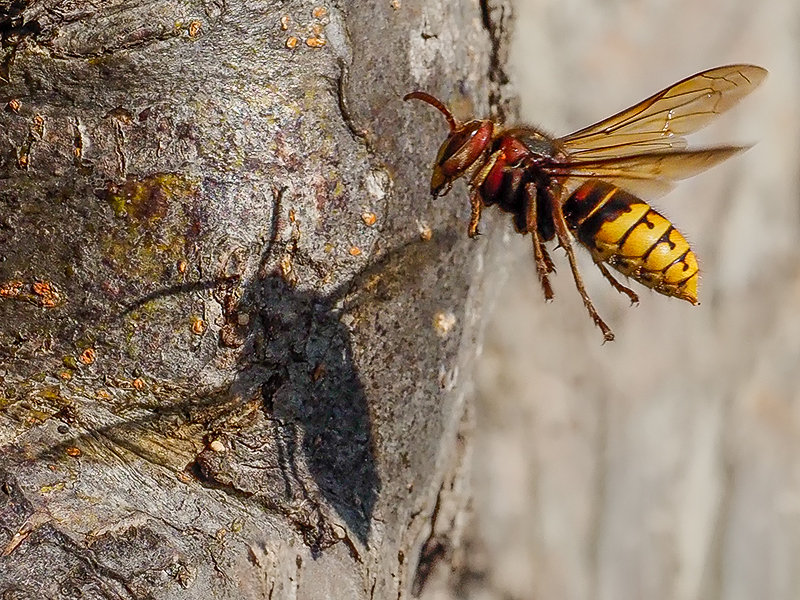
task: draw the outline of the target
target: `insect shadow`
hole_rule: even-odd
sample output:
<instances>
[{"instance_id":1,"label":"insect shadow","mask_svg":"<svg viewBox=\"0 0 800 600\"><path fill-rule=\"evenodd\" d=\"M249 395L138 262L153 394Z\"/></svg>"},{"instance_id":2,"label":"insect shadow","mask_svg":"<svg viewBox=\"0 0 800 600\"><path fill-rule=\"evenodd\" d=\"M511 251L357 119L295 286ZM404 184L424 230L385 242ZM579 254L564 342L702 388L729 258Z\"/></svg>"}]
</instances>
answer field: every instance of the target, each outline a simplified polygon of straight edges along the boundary
<instances>
[{"instance_id":1,"label":"insect shadow","mask_svg":"<svg viewBox=\"0 0 800 600\"><path fill-rule=\"evenodd\" d=\"M65 423L59 430L65 438L38 457L57 462L69 447L82 447L84 460L119 460L121 447L149 462L190 473L204 486L217 489L287 518L314 552L343 540L358 554L348 535L367 545L373 512L381 487L369 401L353 357L352 334L343 317L355 311L370 314L414 284L423 264L435 263L443 253L450 252L461 236L455 229L435 230L432 241L411 240L381 255L353 278L327 294L297 289L276 269L237 288L236 278L214 278L186 286L165 288L133 303L134 308L159 297L206 289L223 296L236 290L237 302L227 308L226 320L246 323L239 332L238 371L232 382L217 389L199 390L190 382L165 385L147 392L129 394L98 403L98 410L107 412L103 418L88 420L85 411L64 410L54 416ZM275 264L275 229L261 259L263 264ZM347 533L334 524L338 521L347 525Z\"/></svg>"},{"instance_id":2,"label":"insect shadow","mask_svg":"<svg viewBox=\"0 0 800 600\"><path fill-rule=\"evenodd\" d=\"M247 337L250 348L241 354L243 365L232 389L239 397L254 397L253 390L259 389L261 408L272 431L263 447L247 432L246 456L241 459L249 465L260 464L257 474L247 470L235 481L237 489L258 490L274 506L284 506L312 548L326 546L336 538L322 507L332 506L361 544L367 543L373 509L381 486L369 402L353 357L350 329L343 323L352 312L375 314L382 303L396 301L398 294L414 284L423 264L434 264L460 240L457 230L437 231L433 240L426 242L416 238L383 255L354 278L326 295L296 289L277 271L254 283L250 289L251 299L242 304L258 307L257 319ZM228 481L232 473L219 468L231 455L206 452L197 457L200 470L209 479ZM317 489L311 490L303 482L309 480L308 474ZM269 260L270 248L264 258Z\"/></svg>"}]
</instances>

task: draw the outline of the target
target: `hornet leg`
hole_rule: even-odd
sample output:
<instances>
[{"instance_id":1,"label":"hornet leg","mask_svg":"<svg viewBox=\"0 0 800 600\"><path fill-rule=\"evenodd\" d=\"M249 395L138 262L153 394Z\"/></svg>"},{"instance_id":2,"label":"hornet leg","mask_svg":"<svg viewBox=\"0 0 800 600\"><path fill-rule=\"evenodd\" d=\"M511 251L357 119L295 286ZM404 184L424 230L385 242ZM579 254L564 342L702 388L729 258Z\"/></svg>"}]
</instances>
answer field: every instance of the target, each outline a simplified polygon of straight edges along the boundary
<instances>
[{"instance_id":1,"label":"hornet leg","mask_svg":"<svg viewBox=\"0 0 800 600\"><path fill-rule=\"evenodd\" d=\"M614 341L614 334L597 312L584 286L578 267L567 224L563 214L561 197L562 191L560 183L551 186L548 192L553 194L553 217L557 238L560 244L566 251L576 286L582 298L586 308L594 322L601 330L604 336L604 342Z\"/></svg>"},{"instance_id":2,"label":"hornet leg","mask_svg":"<svg viewBox=\"0 0 800 600\"><path fill-rule=\"evenodd\" d=\"M489 156L483 167L477 171L470 182L470 191L471 213L470 222L468 228L468 236L473 239L479 235L478 227L480 221L482 205L483 204L479 189L498 160L504 154L500 149Z\"/></svg>"},{"instance_id":3,"label":"hornet leg","mask_svg":"<svg viewBox=\"0 0 800 600\"><path fill-rule=\"evenodd\" d=\"M545 298L548 301L552 300L554 296L552 288L549 280L548 274L555 271L554 266L539 236L536 203L536 186L532 183L526 183L525 190L527 200L526 221L526 227L532 238L534 256L536 264L538 276L544 292Z\"/></svg>"},{"instance_id":4,"label":"hornet leg","mask_svg":"<svg viewBox=\"0 0 800 600\"><path fill-rule=\"evenodd\" d=\"M478 228L481 218L482 202L478 188L475 188L470 191L470 197L471 209L470 220L468 228L468 236L471 238L476 238L479 234Z\"/></svg>"},{"instance_id":5,"label":"hornet leg","mask_svg":"<svg viewBox=\"0 0 800 600\"><path fill-rule=\"evenodd\" d=\"M595 263L605 277L614 288L619 292L627 295L630 300L632 305L639 303L638 295L632 290L620 283L610 272L604 264L600 262Z\"/></svg>"}]
</instances>

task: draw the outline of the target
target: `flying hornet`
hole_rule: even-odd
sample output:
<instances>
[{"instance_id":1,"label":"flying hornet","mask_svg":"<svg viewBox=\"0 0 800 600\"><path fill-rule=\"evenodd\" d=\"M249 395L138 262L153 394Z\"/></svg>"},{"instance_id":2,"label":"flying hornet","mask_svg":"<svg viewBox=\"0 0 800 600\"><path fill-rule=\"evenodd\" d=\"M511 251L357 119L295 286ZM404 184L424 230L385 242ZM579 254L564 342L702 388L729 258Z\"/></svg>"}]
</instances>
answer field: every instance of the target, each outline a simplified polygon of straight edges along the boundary
<instances>
[{"instance_id":1,"label":"flying hornet","mask_svg":"<svg viewBox=\"0 0 800 600\"><path fill-rule=\"evenodd\" d=\"M768 73L759 66L737 64L719 67L695 74L606 119L559 139L533 127L503 128L489 119L458 122L442 101L420 90L407 94L403 100L418 99L442 112L451 130L438 151L431 179L431 194L436 197L448 194L455 180L469 175L471 214L467 235L476 237L483 207L495 205L511 214L518 233L530 233L538 276L547 301L554 297L549 277L556 270L544 243L555 239L565 249L576 286L585 306L607 342L615 336L597 312L585 288L576 261L572 237L585 247L609 284L637 304L638 295L615 278L606 265L656 291L697 305L698 272L697 258L683 235L662 215L639 197L661 195L673 187L675 181L693 176L749 148L730 145L690 150L684 136L700 129L755 89Z\"/></svg>"}]
</instances>

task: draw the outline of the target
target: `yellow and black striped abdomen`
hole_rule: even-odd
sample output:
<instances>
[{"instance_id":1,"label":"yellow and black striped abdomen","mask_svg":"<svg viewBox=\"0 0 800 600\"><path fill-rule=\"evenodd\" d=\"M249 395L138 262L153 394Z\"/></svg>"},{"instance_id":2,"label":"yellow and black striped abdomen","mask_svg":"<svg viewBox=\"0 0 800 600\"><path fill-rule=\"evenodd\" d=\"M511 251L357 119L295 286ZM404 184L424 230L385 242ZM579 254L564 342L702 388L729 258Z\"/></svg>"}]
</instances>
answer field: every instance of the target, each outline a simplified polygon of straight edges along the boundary
<instances>
[{"instance_id":1,"label":"yellow and black striped abdomen","mask_svg":"<svg viewBox=\"0 0 800 600\"><path fill-rule=\"evenodd\" d=\"M613 185L599 180L585 182L565 202L563 209L568 225L573 234L592 254L596 261L606 262L622 273L665 295L677 297L697 305L698 265L694 254L685 238L669 221L641 200Z\"/></svg>"}]
</instances>

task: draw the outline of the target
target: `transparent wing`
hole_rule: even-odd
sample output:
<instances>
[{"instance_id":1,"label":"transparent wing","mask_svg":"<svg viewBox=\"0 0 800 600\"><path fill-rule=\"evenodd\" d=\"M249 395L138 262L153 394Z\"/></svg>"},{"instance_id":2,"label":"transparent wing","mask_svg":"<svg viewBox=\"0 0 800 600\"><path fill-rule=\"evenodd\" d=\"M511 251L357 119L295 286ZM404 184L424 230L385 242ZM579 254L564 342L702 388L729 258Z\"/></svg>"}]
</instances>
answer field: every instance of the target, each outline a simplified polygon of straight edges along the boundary
<instances>
[{"instance_id":1,"label":"transparent wing","mask_svg":"<svg viewBox=\"0 0 800 600\"><path fill-rule=\"evenodd\" d=\"M682 136L698 130L710 123L716 116L726 111L757 87L767 74L765 69L751 65L728 65L704 71L683 80L659 92L636 105L602 121L559 139L560 144L575 162L581 160L640 156L683 149L688 145Z\"/></svg>"},{"instance_id":2,"label":"transparent wing","mask_svg":"<svg viewBox=\"0 0 800 600\"><path fill-rule=\"evenodd\" d=\"M556 163L543 167L542 170L553 177L564 177L570 180L602 179L634 194L650 198L660 196L672 189L674 182L693 176L747 149L747 146L721 146L707 149L687 150L677 150L600 158L570 157L565 163Z\"/></svg>"}]
</instances>

